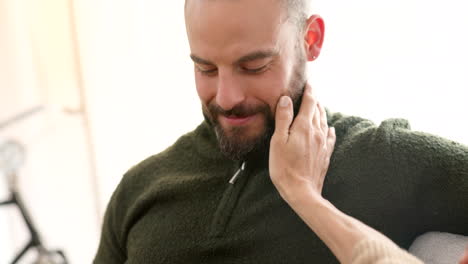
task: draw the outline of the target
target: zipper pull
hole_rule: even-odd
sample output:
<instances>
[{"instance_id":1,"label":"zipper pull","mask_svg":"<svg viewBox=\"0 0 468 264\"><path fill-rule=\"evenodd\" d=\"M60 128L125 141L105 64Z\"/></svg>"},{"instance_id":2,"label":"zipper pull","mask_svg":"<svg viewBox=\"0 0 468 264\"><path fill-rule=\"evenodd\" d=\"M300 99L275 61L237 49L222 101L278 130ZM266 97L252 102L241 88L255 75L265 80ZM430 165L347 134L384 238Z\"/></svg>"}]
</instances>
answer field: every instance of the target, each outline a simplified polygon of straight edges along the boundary
<instances>
[{"instance_id":1,"label":"zipper pull","mask_svg":"<svg viewBox=\"0 0 468 264\"><path fill-rule=\"evenodd\" d=\"M242 171L244 171L245 167L245 162L243 162L240 169L239 169L229 181L230 184L234 184L236 180Z\"/></svg>"}]
</instances>

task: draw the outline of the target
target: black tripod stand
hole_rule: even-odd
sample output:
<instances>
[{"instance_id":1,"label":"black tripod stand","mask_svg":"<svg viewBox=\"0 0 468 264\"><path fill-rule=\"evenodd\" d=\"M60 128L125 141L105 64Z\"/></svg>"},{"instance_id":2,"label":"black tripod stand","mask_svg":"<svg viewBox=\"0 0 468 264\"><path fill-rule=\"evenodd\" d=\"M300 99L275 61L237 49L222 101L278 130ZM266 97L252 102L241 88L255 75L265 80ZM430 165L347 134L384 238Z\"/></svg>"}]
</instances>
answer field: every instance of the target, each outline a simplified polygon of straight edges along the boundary
<instances>
[{"instance_id":1,"label":"black tripod stand","mask_svg":"<svg viewBox=\"0 0 468 264\"><path fill-rule=\"evenodd\" d=\"M16 186L16 172L23 162L24 156L24 149L20 143L12 140L9 140L4 142L0 141L0 174L4 174L7 177L10 194L10 198L8 200L0 202L0 206L7 205L12 205L18 208L29 232L30 236L30 240L17 255L12 262L12 264L16 264L27 252L34 249L37 250L38 255L34 264L67 264L68 262L64 253L60 250L47 250L44 246L38 233L23 203ZM43 107L39 106L19 114L9 120L0 123L0 130L29 116L41 111Z\"/></svg>"},{"instance_id":2,"label":"black tripod stand","mask_svg":"<svg viewBox=\"0 0 468 264\"><path fill-rule=\"evenodd\" d=\"M0 202L0 206L5 205L16 205L20 212L24 220L30 235L30 240L25 246L17 255L12 262L12 264L16 264L29 250L33 249L37 249L38 253L38 258L35 263L40 264L51 263L59 263L66 264L67 262L66 258L63 252L59 250L51 251L46 250L42 243L39 235L33 224L31 219L20 197L20 195L14 188L10 188L10 192L11 196L9 200Z\"/></svg>"}]
</instances>

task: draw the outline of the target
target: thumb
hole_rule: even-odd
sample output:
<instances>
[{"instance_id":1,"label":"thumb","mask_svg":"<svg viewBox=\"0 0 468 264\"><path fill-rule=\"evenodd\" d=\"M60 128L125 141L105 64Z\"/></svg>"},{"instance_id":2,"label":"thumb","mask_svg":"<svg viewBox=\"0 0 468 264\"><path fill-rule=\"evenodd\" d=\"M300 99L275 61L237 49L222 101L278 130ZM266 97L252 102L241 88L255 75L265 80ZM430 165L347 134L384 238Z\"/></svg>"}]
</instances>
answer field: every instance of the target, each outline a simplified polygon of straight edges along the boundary
<instances>
[{"instance_id":1,"label":"thumb","mask_svg":"<svg viewBox=\"0 0 468 264\"><path fill-rule=\"evenodd\" d=\"M292 102L289 96L282 96L279 101L276 108L275 121L275 131L273 136L280 140L284 142L288 140L289 134L289 130L292 122L293 116Z\"/></svg>"}]
</instances>

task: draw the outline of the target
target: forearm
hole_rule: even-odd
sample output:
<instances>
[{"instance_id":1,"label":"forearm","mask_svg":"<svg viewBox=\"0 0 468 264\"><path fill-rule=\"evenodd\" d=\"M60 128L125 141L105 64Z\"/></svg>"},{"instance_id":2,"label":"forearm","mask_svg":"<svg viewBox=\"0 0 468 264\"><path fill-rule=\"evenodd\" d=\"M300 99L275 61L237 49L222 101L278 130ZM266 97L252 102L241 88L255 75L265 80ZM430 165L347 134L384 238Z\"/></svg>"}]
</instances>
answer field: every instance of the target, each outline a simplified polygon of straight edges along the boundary
<instances>
[{"instance_id":1,"label":"forearm","mask_svg":"<svg viewBox=\"0 0 468 264\"><path fill-rule=\"evenodd\" d=\"M320 238L330 249L335 255L341 263L351 263L355 246L361 241L365 239L369 239L386 240L393 244L390 240L380 233L364 224L358 220L345 214L340 211L329 202L320 196L306 190L298 194L298 196L290 200L289 204L301 218Z\"/></svg>"}]
</instances>

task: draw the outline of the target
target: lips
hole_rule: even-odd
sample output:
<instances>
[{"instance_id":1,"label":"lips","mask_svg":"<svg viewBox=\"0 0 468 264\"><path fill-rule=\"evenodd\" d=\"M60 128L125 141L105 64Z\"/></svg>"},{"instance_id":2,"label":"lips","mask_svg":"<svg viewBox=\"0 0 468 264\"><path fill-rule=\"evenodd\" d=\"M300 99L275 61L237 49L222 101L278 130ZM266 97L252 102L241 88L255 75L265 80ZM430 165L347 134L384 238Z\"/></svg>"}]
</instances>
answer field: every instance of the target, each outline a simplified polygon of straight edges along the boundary
<instances>
[{"instance_id":1,"label":"lips","mask_svg":"<svg viewBox=\"0 0 468 264\"><path fill-rule=\"evenodd\" d=\"M248 124L255 116L256 115L251 115L249 116L240 117L238 116L220 116L221 122L226 123L232 126L239 126Z\"/></svg>"}]
</instances>

